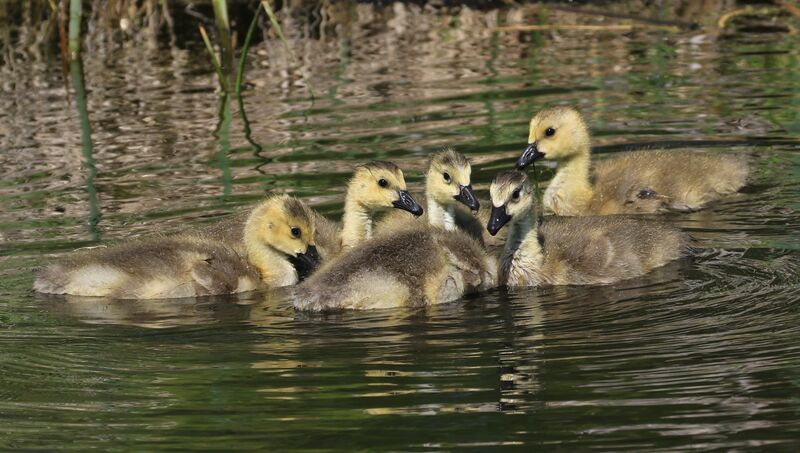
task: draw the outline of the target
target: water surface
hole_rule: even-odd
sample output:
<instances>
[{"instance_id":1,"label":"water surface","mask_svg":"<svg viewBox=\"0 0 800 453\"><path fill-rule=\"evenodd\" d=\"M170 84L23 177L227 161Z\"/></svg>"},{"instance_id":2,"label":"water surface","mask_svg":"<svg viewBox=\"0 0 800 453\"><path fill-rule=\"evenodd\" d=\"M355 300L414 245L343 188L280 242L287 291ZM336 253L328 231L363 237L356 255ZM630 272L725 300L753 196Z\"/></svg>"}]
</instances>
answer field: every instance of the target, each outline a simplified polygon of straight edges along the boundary
<instances>
[{"instance_id":1,"label":"water surface","mask_svg":"<svg viewBox=\"0 0 800 453\"><path fill-rule=\"evenodd\" d=\"M0 449L345 449L430 450L551 447L618 450L797 448L800 437L800 163L800 44L796 33L752 27L606 32L494 32L491 27L538 20L536 12L528 9L421 11L415 7L358 5L334 33L307 37L300 26L287 29L301 63L294 66L277 39L254 46L242 102L221 100L203 48L193 32L179 32L176 44L101 46L83 60L87 103L83 110L71 84L68 98L58 59L30 56L26 66L5 61L0 111ZM48 297L31 293L32 269L78 247L143 234L164 233L211 222L259 200L267 191L292 192L333 218L341 214L343 186L354 165L372 159L391 159L404 168L413 190L420 190L427 155L450 144L473 159L474 183L483 197L495 172L510 167L524 146L530 114L556 103L578 106L591 124L598 158L633 149L669 148L754 155L754 181L747 191L701 212L667 217L695 237L700 256L672 264L645 277L606 287L499 290L430 309L351 312L321 316L295 313L283 292L176 301L117 301Z\"/></svg>"}]
</instances>

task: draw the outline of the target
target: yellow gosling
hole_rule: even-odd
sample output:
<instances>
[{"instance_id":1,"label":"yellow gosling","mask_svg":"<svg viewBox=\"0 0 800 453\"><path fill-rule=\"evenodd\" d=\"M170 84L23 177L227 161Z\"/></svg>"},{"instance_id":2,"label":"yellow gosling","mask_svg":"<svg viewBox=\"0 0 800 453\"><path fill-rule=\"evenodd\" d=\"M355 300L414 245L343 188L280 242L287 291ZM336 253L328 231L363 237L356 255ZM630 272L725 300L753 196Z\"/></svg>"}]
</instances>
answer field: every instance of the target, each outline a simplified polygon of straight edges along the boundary
<instances>
[{"instance_id":1,"label":"yellow gosling","mask_svg":"<svg viewBox=\"0 0 800 453\"><path fill-rule=\"evenodd\" d=\"M375 161L357 167L347 187L343 217L341 226L317 214L317 242L322 252L323 261L327 261L338 255L344 249L351 248L372 237L374 218L376 214L395 208L409 212L415 216L420 216L424 210L408 192L403 173L395 164L389 162Z\"/></svg>"},{"instance_id":2,"label":"yellow gosling","mask_svg":"<svg viewBox=\"0 0 800 453\"><path fill-rule=\"evenodd\" d=\"M592 166L590 160L590 137L586 123L578 111L565 107L555 107L542 110L534 116L530 123L528 145L516 165L521 170L538 158L552 159L558 163L556 175L547 187L543 201L546 208L558 215L604 215L626 213L654 213L669 210L687 211L700 209L728 194L736 192L747 183L749 168L746 156L717 155L688 151L649 151L634 152L598 161Z\"/></svg>"},{"instance_id":3,"label":"yellow gosling","mask_svg":"<svg viewBox=\"0 0 800 453\"><path fill-rule=\"evenodd\" d=\"M263 284L275 287L295 284L315 268L319 258L315 246L315 228L313 211L297 199L283 195L267 199L250 212L240 233L229 230L230 241L209 234L188 232L173 236L155 236L142 238L107 246L78 251L38 271L34 283L34 290L44 293L84 296L102 296L123 299L148 299L171 298L237 293L255 289Z\"/></svg>"},{"instance_id":4,"label":"yellow gosling","mask_svg":"<svg viewBox=\"0 0 800 453\"><path fill-rule=\"evenodd\" d=\"M469 160L463 155L448 147L432 156L426 176L425 183L426 212L427 222L432 226L450 231L460 230L465 232L483 244L485 231L480 218L481 214L488 219L488 212L480 211L481 205L473 190L471 182L471 166ZM400 212L393 212L386 216L378 223L377 230L409 227L408 223L411 218L408 214Z\"/></svg>"}]
</instances>

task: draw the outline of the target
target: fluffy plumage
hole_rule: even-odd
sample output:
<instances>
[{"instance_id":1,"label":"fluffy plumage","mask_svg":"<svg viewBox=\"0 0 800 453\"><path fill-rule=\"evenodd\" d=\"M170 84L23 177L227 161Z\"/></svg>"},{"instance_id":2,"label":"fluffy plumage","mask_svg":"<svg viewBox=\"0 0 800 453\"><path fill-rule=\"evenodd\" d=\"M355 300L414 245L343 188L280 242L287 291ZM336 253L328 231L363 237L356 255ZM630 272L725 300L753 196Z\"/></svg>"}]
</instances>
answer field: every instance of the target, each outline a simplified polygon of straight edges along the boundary
<instances>
[{"instance_id":1,"label":"fluffy plumage","mask_svg":"<svg viewBox=\"0 0 800 453\"><path fill-rule=\"evenodd\" d=\"M546 208L559 215L603 215L625 213L653 213L671 210L698 210L725 196L735 192L746 184L749 172L748 157L688 151L639 151L599 160L592 166L590 160L590 138L587 125L578 111L565 107L556 107L540 111L530 120L529 146L517 164L522 168L538 157L555 160L558 164L556 175L547 187L543 200Z\"/></svg>"},{"instance_id":2,"label":"fluffy plumage","mask_svg":"<svg viewBox=\"0 0 800 453\"><path fill-rule=\"evenodd\" d=\"M677 229L662 222L616 216L608 217L550 217L538 225L535 218L534 197L526 174L516 171L499 174L490 188L492 198L493 212L489 225L490 230L505 226L509 229L507 243L501 259L500 281L510 286L606 284L642 275L684 255L688 249L688 236Z\"/></svg>"},{"instance_id":3,"label":"fluffy plumage","mask_svg":"<svg viewBox=\"0 0 800 453\"><path fill-rule=\"evenodd\" d=\"M326 264L310 278L298 287L295 305L297 309L317 311L349 309L368 309L431 305L455 300L465 294L494 287L496 283L496 262L491 258L486 257L480 245L473 239L461 233L422 226L380 234L361 246L348 251L333 262Z\"/></svg>"},{"instance_id":4,"label":"fluffy plumage","mask_svg":"<svg viewBox=\"0 0 800 453\"><path fill-rule=\"evenodd\" d=\"M151 299L188 297L241 292L255 289L260 283L258 271L238 254L234 249L223 244L192 236L175 237L152 237L78 251L43 269L37 274L33 289L43 293L64 294L87 296L105 296L123 299Z\"/></svg>"},{"instance_id":5,"label":"fluffy plumage","mask_svg":"<svg viewBox=\"0 0 800 453\"><path fill-rule=\"evenodd\" d=\"M34 289L39 292L83 296L102 296L124 299L158 299L235 293L256 289L259 285L280 286L295 284L301 273L310 269L315 259L314 238L315 234L313 211L300 201L287 196L277 196L264 201L246 214L241 214L212 227L185 232L174 236L153 236L77 251L39 270L34 281Z\"/></svg>"}]
</instances>

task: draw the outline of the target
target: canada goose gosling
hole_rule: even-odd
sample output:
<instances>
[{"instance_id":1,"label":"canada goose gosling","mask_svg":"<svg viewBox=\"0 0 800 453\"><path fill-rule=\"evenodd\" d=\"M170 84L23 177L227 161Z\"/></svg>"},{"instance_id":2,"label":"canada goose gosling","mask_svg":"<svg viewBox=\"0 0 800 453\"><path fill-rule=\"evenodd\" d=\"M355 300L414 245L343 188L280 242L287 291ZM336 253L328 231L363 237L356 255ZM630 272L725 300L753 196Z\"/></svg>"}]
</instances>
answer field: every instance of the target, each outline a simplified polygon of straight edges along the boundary
<instances>
[{"instance_id":1,"label":"canada goose gosling","mask_svg":"<svg viewBox=\"0 0 800 453\"><path fill-rule=\"evenodd\" d=\"M374 213L389 209L396 208L408 211L417 216L422 215L423 209L408 192L403 173L394 163L377 161L357 167L353 177L349 183L346 195L341 236L342 247L351 248L372 236L373 218Z\"/></svg>"},{"instance_id":2,"label":"canada goose gosling","mask_svg":"<svg viewBox=\"0 0 800 453\"><path fill-rule=\"evenodd\" d=\"M171 236L149 236L107 246L77 251L37 271L33 287L37 292L83 296L100 296L124 299L155 299L227 294L253 290L262 282L272 286L292 285L316 268L319 259L314 242L315 228L313 212L299 200L283 195L270 198L251 210L242 230L242 246L228 243L224 240L201 232L188 232Z\"/></svg>"},{"instance_id":3,"label":"canada goose gosling","mask_svg":"<svg viewBox=\"0 0 800 453\"><path fill-rule=\"evenodd\" d=\"M456 211L458 203L462 204L474 212L479 210L480 204L473 190L471 183L471 166L465 156L448 147L433 156L426 177L426 197L429 223L433 226L448 230L455 230L457 226Z\"/></svg>"},{"instance_id":4,"label":"canada goose gosling","mask_svg":"<svg viewBox=\"0 0 800 453\"><path fill-rule=\"evenodd\" d=\"M509 274L512 260L516 259L519 266L536 269L540 268L543 260L541 245L538 240L527 240L531 232L535 229L536 221L532 190L524 173L511 171L499 174L490 186L490 193L492 209L487 225L488 232L494 237L502 227L508 224L508 232L505 246L502 254L499 273L500 281L505 282L513 277ZM525 253L516 254L521 248ZM517 286L512 282L507 282L511 286Z\"/></svg>"},{"instance_id":5,"label":"canada goose gosling","mask_svg":"<svg viewBox=\"0 0 800 453\"><path fill-rule=\"evenodd\" d=\"M510 230L500 266L500 281L510 286L605 284L642 275L680 257L688 250L688 236L676 228L659 222L618 216L551 217L540 224L536 223L533 194L527 176L518 170L499 174L491 184L492 212L486 228L493 236L507 223Z\"/></svg>"},{"instance_id":6,"label":"canada goose gosling","mask_svg":"<svg viewBox=\"0 0 800 453\"><path fill-rule=\"evenodd\" d=\"M270 286L276 287L292 285L311 273L317 267L320 258L315 245L315 233L314 214L308 206L293 197L283 195L270 198L253 209L245 223L243 236L248 260L259 272L263 281Z\"/></svg>"},{"instance_id":7,"label":"canada goose gosling","mask_svg":"<svg viewBox=\"0 0 800 453\"><path fill-rule=\"evenodd\" d=\"M690 151L642 151L625 153L615 157L601 160L592 165L591 160L590 134L583 118L577 110L565 107L553 107L538 112L530 122L528 144L517 162L517 169L523 169L536 160L544 157L557 162L558 168L543 197L544 206L558 215L602 215L624 213L652 213L667 210L692 210L699 209L726 194L737 192L746 182L749 171L746 159L741 156L719 155Z\"/></svg>"}]
</instances>

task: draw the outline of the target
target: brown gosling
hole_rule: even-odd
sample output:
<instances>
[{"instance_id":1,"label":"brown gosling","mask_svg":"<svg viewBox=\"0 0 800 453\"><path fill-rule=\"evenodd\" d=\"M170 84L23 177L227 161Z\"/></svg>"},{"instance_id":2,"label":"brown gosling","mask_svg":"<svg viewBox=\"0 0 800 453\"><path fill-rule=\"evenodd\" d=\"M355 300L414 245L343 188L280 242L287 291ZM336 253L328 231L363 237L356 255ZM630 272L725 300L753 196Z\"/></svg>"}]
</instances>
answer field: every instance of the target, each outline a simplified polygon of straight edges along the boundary
<instances>
[{"instance_id":1,"label":"brown gosling","mask_svg":"<svg viewBox=\"0 0 800 453\"><path fill-rule=\"evenodd\" d=\"M598 161L592 166L590 162L590 137L586 123L578 111L565 107L555 107L542 110L534 116L530 123L528 145L516 165L521 170L538 158L552 159L558 163L558 168L544 195L544 207L558 215L604 215L626 213L655 213L669 210L688 211L700 209L728 194L736 192L746 184L749 172L748 158L744 156L718 155L688 151L640 151Z\"/></svg>"},{"instance_id":2,"label":"brown gosling","mask_svg":"<svg viewBox=\"0 0 800 453\"><path fill-rule=\"evenodd\" d=\"M357 167L347 187L344 210L341 227L336 223L316 213L317 235L316 241L320 248L323 261L328 261L339 254L345 249L349 249L372 237L375 214L394 209L405 210L418 217L423 214L423 209L415 199L409 194L402 170L391 162L375 161Z\"/></svg>"},{"instance_id":3,"label":"brown gosling","mask_svg":"<svg viewBox=\"0 0 800 453\"><path fill-rule=\"evenodd\" d=\"M228 294L253 290L263 284L273 287L292 285L315 269L319 259L315 245L314 212L302 202L286 195L268 198L250 212L243 227L241 247L233 246L208 234L183 233L173 236L155 236L132 240L118 244L78 251L38 271L34 283L34 290L44 293L84 296L101 296L122 299L156 299Z\"/></svg>"},{"instance_id":4,"label":"brown gosling","mask_svg":"<svg viewBox=\"0 0 800 453\"><path fill-rule=\"evenodd\" d=\"M486 229L494 235L506 224L509 230L505 249L501 257L499 281L509 286L572 285L607 284L642 275L684 255L688 249L688 236L679 230L664 223L618 216L606 217L550 217L537 227L533 193L527 176L519 171L510 171L499 174L490 187L492 213Z\"/></svg>"},{"instance_id":5,"label":"brown gosling","mask_svg":"<svg viewBox=\"0 0 800 453\"><path fill-rule=\"evenodd\" d=\"M298 287L294 304L297 309L313 311L323 311L349 309L370 309L426 306L453 301L467 294L495 287L497 283L497 269L496 260L485 252L478 242L464 233L431 227L423 223L402 229L389 229L360 246L346 252L333 261L326 264Z\"/></svg>"}]
</instances>

